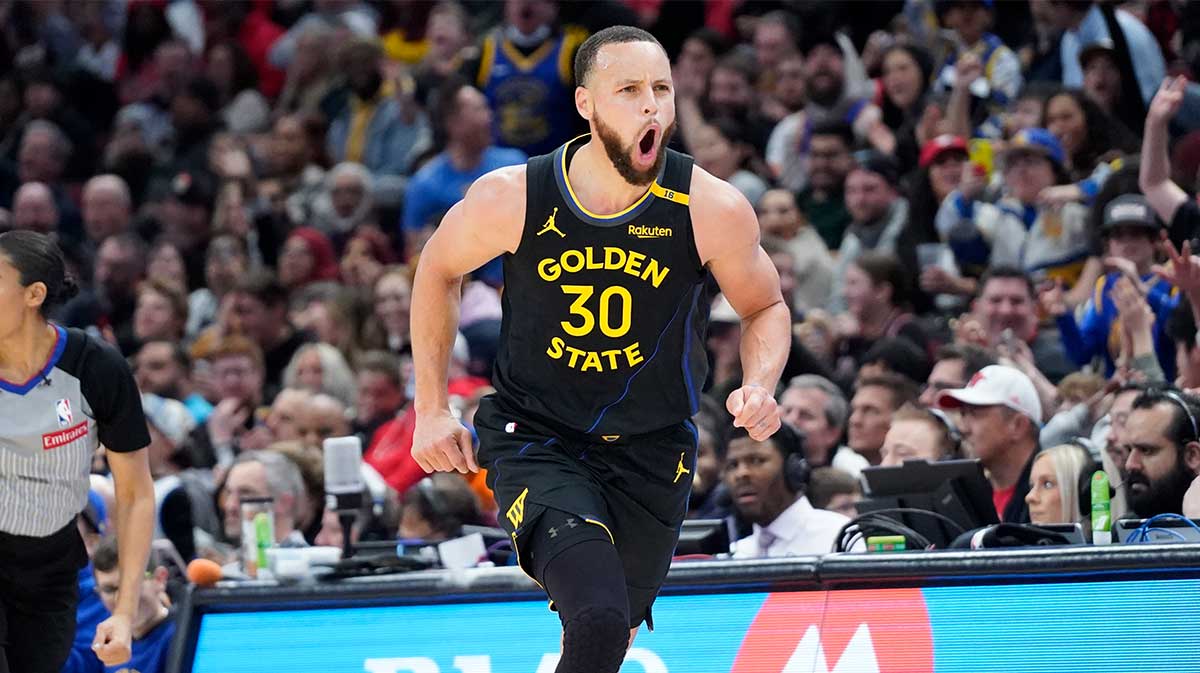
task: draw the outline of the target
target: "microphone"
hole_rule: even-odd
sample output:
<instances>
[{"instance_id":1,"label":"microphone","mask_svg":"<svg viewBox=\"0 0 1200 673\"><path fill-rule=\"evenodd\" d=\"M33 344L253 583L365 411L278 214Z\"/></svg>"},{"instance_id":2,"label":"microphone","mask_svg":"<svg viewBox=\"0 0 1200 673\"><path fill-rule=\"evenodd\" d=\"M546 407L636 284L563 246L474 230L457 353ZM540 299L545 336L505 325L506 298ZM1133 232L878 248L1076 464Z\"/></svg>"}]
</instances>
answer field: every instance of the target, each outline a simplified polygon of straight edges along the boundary
<instances>
[{"instance_id":1,"label":"microphone","mask_svg":"<svg viewBox=\"0 0 1200 673\"><path fill-rule=\"evenodd\" d=\"M326 508L337 513L343 532L343 559L352 556L351 531L354 521L363 505L363 491L365 486L362 474L362 449L361 440L356 436L326 438L323 443Z\"/></svg>"}]
</instances>

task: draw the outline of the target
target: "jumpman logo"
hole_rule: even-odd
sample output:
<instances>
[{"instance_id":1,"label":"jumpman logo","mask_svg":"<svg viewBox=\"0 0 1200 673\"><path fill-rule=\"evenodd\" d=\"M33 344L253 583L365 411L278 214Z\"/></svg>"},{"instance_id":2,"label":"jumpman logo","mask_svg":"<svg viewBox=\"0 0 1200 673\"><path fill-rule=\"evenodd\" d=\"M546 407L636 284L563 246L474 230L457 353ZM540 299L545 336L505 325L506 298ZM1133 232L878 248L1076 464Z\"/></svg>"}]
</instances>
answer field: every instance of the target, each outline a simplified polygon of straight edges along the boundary
<instances>
[{"instance_id":1,"label":"jumpman logo","mask_svg":"<svg viewBox=\"0 0 1200 673\"><path fill-rule=\"evenodd\" d=\"M555 223L555 219L558 208L556 206L551 214L548 218L544 226L535 236L540 236L550 231L552 231L557 234L561 238L565 238L565 234L558 229Z\"/></svg>"},{"instance_id":2,"label":"jumpman logo","mask_svg":"<svg viewBox=\"0 0 1200 673\"><path fill-rule=\"evenodd\" d=\"M684 466L684 453L681 453L679 461L677 468L677 472L673 483L677 483L681 477L685 474L691 474L691 470Z\"/></svg>"}]
</instances>

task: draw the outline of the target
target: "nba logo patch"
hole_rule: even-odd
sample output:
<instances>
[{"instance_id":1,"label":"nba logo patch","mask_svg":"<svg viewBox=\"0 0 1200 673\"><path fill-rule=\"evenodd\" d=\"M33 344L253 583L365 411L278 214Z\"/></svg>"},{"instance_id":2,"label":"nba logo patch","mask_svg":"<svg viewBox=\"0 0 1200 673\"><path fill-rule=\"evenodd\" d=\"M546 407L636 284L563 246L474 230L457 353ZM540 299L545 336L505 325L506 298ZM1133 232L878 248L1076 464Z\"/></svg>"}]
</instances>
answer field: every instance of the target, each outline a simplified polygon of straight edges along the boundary
<instances>
[{"instance_id":1,"label":"nba logo patch","mask_svg":"<svg viewBox=\"0 0 1200 673\"><path fill-rule=\"evenodd\" d=\"M511 434L516 431L517 425L515 422L508 422L505 427L505 433Z\"/></svg>"},{"instance_id":2,"label":"nba logo patch","mask_svg":"<svg viewBox=\"0 0 1200 673\"><path fill-rule=\"evenodd\" d=\"M56 408L58 424L64 428L70 426L73 421L73 416L69 399L64 398L56 402Z\"/></svg>"}]
</instances>

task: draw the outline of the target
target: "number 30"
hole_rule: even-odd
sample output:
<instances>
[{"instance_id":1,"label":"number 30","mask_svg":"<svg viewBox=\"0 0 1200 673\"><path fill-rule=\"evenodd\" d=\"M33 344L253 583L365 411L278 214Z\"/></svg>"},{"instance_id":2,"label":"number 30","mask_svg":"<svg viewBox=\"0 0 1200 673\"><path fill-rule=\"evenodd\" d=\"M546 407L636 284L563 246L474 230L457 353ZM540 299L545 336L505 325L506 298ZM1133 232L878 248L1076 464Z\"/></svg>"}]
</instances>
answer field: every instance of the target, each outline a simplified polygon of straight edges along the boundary
<instances>
[{"instance_id":1,"label":"number 30","mask_svg":"<svg viewBox=\"0 0 1200 673\"><path fill-rule=\"evenodd\" d=\"M624 336L629 330L631 325L631 295L626 288L619 286L610 286L601 292L599 299L599 327L604 335L613 338ZM594 293L594 286L584 285L561 285L564 293L577 296L570 307L571 314L580 317L582 323L577 325L565 320L561 324L565 332L572 336L581 337L591 333L596 325L596 316L585 305ZM609 311L614 296L620 296L620 321L615 327L612 323L613 314Z\"/></svg>"}]
</instances>

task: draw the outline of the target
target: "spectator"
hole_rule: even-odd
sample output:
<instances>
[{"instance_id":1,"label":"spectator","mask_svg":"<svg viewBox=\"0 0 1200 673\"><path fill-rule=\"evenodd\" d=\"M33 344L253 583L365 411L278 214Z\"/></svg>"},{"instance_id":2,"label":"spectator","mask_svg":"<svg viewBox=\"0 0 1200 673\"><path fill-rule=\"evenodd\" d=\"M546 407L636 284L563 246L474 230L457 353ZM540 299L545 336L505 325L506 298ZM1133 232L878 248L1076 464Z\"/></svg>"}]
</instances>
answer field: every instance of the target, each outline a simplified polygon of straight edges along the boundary
<instances>
[{"instance_id":1,"label":"spectator","mask_svg":"<svg viewBox=\"0 0 1200 673\"><path fill-rule=\"evenodd\" d=\"M477 498L460 475L448 474L435 474L424 478L404 494L401 522L398 533L400 538L407 540L421 540L427 542L438 542L457 537L464 525L478 525L482 519Z\"/></svg>"},{"instance_id":2,"label":"spectator","mask_svg":"<svg viewBox=\"0 0 1200 673\"><path fill-rule=\"evenodd\" d=\"M375 10L365 3L358 0L351 0L347 2L330 2L314 3L312 10L300 17L285 34L271 46L268 56L269 62L277 68L289 69L293 61L302 57L301 48L308 45L302 42L302 37L315 30L327 32L332 37L340 32L343 36L348 33L357 39L373 38L377 35L379 18ZM317 56L328 55L329 51L321 51Z\"/></svg>"},{"instance_id":3,"label":"spectator","mask_svg":"<svg viewBox=\"0 0 1200 673\"><path fill-rule=\"evenodd\" d=\"M168 167L170 172L193 172L207 169L209 165L209 153L216 133L220 126L220 94L213 81L201 76L191 78L183 88L170 99L170 109L174 143L172 159Z\"/></svg>"},{"instance_id":4,"label":"spectator","mask_svg":"<svg viewBox=\"0 0 1200 673\"><path fill-rule=\"evenodd\" d=\"M1084 80L1081 65L1081 52L1084 46L1112 37L1099 5L1091 0L1051 0L1049 4L1052 10L1050 16L1055 25L1064 32L1060 49L1063 70L1062 79L1064 85L1077 88L1083 86ZM1167 73L1162 52L1155 38L1142 22L1128 12L1117 9L1115 13L1116 21L1126 41L1142 99L1148 104Z\"/></svg>"},{"instance_id":5,"label":"spectator","mask_svg":"<svg viewBox=\"0 0 1200 673\"><path fill-rule=\"evenodd\" d=\"M268 162L271 174L279 180L281 189L285 196L287 214L292 223L308 223L314 211L314 202L324 181L325 173L315 161L319 148L313 147L306 124L310 122L298 114L286 114L278 118L273 125L268 146Z\"/></svg>"},{"instance_id":6,"label":"spectator","mask_svg":"<svg viewBox=\"0 0 1200 673\"><path fill-rule=\"evenodd\" d=\"M704 98L699 101L684 99L679 101L678 118L683 139L689 148L698 148L704 145L704 140L692 136L705 124L720 119L732 120L741 131L737 135L755 151L764 149L773 124L758 112L755 84L757 73L753 60L734 51L718 61L710 73ZM698 121L702 117L706 122Z\"/></svg>"},{"instance_id":7,"label":"spectator","mask_svg":"<svg viewBox=\"0 0 1200 673\"><path fill-rule=\"evenodd\" d=\"M235 41L222 41L209 46L206 55L206 75L214 84L219 94L220 116L229 131L240 134L258 133L266 129L270 120L270 105L258 88L258 72L244 49Z\"/></svg>"},{"instance_id":8,"label":"spectator","mask_svg":"<svg viewBox=\"0 0 1200 673\"><path fill-rule=\"evenodd\" d=\"M307 407L313 395L309 390L289 387L281 390L272 403L264 421L273 441L278 442L299 441L302 436L300 424L302 415L306 412Z\"/></svg>"},{"instance_id":9,"label":"spectator","mask_svg":"<svg viewBox=\"0 0 1200 673\"><path fill-rule=\"evenodd\" d=\"M142 240L131 234L125 234L107 238L99 249L93 273L93 288L81 293L62 308L62 320L67 327L94 328L119 347L123 353L131 354L135 348L136 342L133 331L133 315L136 305L136 289L145 271L146 248Z\"/></svg>"},{"instance_id":10,"label":"spectator","mask_svg":"<svg viewBox=\"0 0 1200 673\"><path fill-rule=\"evenodd\" d=\"M397 267L385 272L375 284L373 295L374 310L364 329L364 342L368 348L385 350L394 354L403 356L411 354L410 321L411 283L409 270L404 267Z\"/></svg>"},{"instance_id":11,"label":"spectator","mask_svg":"<svg viewBox=\"0 0 1200 673\"><path fill-rule=\"evenodd\" d=\"M862 156L846 178L845 203L851 219L838 251L833 294L834 308L841 308L844 304L844 294L849 266L865 252L891 253L903 258L908 255L901 249L909 242L905 237L908 226L908 202L898 193L899 179L898 167L890 157L869 151ZM909 250L910 255L915 257L915 252Z\"/></svg>"},{"instance_id":12,"label":"spectator","mask_svg":"<svg viewBox=\"0 0 1200 673\"><path fill-rule=\"evenodd\" d=\"M296 525L302 514L301 510L304 500L304 484L300 470L294 462L277 451L261 450L242 454L230 468L219 498L222 515L225 538L234 544L240 544L242 532L241 500L252 498L271 498L273 507L275 542L295 545L302 542L303 538Z\"/></svg>"},{"instance_id":13,"label":"spectator","mask_svg":"<svg viewBox=\"0 0 1200 673\"><path fill-rule=\"evenodd\" d=\"M928 338L910 310L911 288L904 269L894 255L868 251L846 266L843 276L843 298L848 310L840 329L838 373L846 378L851 378L861 365L865 364L864 356L881 338L905 338L921 351L926 350ZM916 381L924 380L922 374Z\"/></svg>"},{"instance_id":14,"label":"spectator","mask_svg":"<svg viewBox=\"0 0 1200 673\"><path fill-rule=\"evenodd\" d=\"M167 661L176 628L167 592L168 569L152 550L145 570L147 577L142 581L135 614L129 627L133 636L131 660L120 666L120 670L134 670L146 673L165 673L168 669ZM101 542L94 553L92 562L96 589L108 611L113 611L116 606L120 577L118 546L116 538L108 537ZM93 655L95 671L116 671L118 667L106 667Z\"/></svg>"},{"instance_id":15,"label":"spectator","mask_svg":"<svg viewBox=\"0 0 1200 673\"><path fill-rule=\"evenodd\" d=\"M148 256L146 271L146 280L153 280L171 288L175 291L183 294L186 302L188 297L186 266L182 256L173 243L165 239L159 238L150 248Z\"/></svg>"},{"instance_id":16,"label":"spectator","mask_svg":"<svg viewBox=\"0 0 1200 673\"><path fill-rule=\"evenodd\" d=\"M857 504L862 498L862 488L860 479L834 467L821 467L812 471L808 492L813 507L819 510L827 510L851 518L858 516Z\"/></svg>"},{"instance_id":17,"label":"spectator","mask_svg":"<svg viewBox=\"0 0 1200 673\"><path fill-rule=\"evenodd\" d=\"M208 172L183 172L175 175L170 184L170 192L161 209L162 230L164 239L174 244L184 258L187 270L188 288L196 289L205 286L205 252L213 236L212 221L216 196L214 179Z\"/></svg>"},{"instance_id":18,"label":"spectator","mask_svg":"<svg viewBox=\"0 0 1200 673\"><path fill-rule=\"evenodd\" d=\"M909 228L914 237L931 243L941 241L936 225L936 216L940 206L951 193L960 186L964 168L968 162L968 146L966 140L958 136L941 135L927 141L921 148L918 161L919 169L912 182L907 197L910 205ZM960 279L956 279L952 269L947 269L945 261L939 260L942 264L929 266L921 269L920 288L928 292L970 295L974 293L974 283L969 283L964 288ZM965 270L969 276L977 277L983 272L980 267Z\"/></svg>"},{"instance_id":19,"label":"spectator","mask_svg":"<svg viewBox=\"0 0 1200 673\"><path fill-rule=\"evenodd\" d=\"M1167 150L1168 134L1168 125L1178 113L1184 102L1186 80L1180 76L1168 81L1164 81L1150 105L1146 120L1141 155L1139 182L1140 189L1162 221L1168 224L1170 237L1174 245L1182 246L1183 242L1192 239L1200 229L1200 208L1170 177L1170 163Z\"/></svg>"},{"instance_id":20,"label":"spectator","mask_svg":"<svg viewBox=\"0 0 1200 673\"><path fill-rule=\"evenodd\" d=\"M807 180L797 197L801 212L821 236L830 251L839 249L846 229L852 220L845 205L844 188L847 176L854 164L851 153L854 141L853 133L849 125L841 122L814 122L809 136ZM774 133L767 151L767 160L775 173L779 174L778 162L772 159L772 147L776 145L777 140ZM782 187L795 191L796 187L780 175L779 180Z\"/></svg>"},{"instance_id":21,"label":"spectator","mask_svg":"<svg viewBox=\"0 0 1200 673\"><path fill-rule=\"evenodd\" d=\"M1034 286L1028 275L1016 268L1003 266L992 266L981 281L979 295L972 304L972 313L959 320L956 341L986 348L993 348L1009 343L1013 348L1024 349L1020 344L1027 346L1034 364L1053 383L1076 369L1068 359L1060 341L1052 331L1039 330L1035 308Z\"/></svg>"},{"instance_id":22,"label":"spectator","mask_svg":"<svg viewBox=\"0 0 1200 673\"><path fill-rule=\"evenodd\" d=\"M429 144L428 120L411 99L413 92L396 91L392 82L385 79L381 69L382 51L374 42L359 40L346 45L340 56L341 67L346 76L350 92L349 99L344 109L332 119L328 135L327 150L333 161L361 163L377 177L407 175L414 160Z\"/></svg>"},{"instance_id":23,"label":"spectator","mask_svg":"<svg viewBox=\"0 0 1200 673\"><path fill-rule=\"evenodd\" d=\"M333 246L327 237L314 228L300 227L289 233L280 255L278 274L280 284L290 293L316 282L336 280L338 276L338 266Z\"/></svg>"},{"instance_id":24,"label":"spectator","mask_svg":"<svg viewBox=\"0 0 1200 673\"><path fill-rule=\"evenodd\" d=\"M26 182L16 192L14 196L12 219L13 228L17 230L28 230L42 234L60 236L61 226L60 214L51 191L46 185L40 182ZM69 245L69 240L62 243Z\"/></svg>"},{"instance_id":25,"label":"spectator","mask_svg":"<svg viewBox=\"0 0 1200 673\"><path fill-rule=\"evenodd\" d=\"M352 294L342 285L332 282L324 282L311 285L296 296L291 303L290 318L296 328L312 336L313 340L328 344L342 352L347 360L352 360L359 352L357 307Z\"/></svg>"},{"instance_id":26,"label":"spectator","mask_svg":"<svg viewBox=\"0 0 1200 673\"><path fill-rule=\"evenodd\" d=\"M303 114L319 113L321 101L327 97L334 87L336 64L329 56L333 49L335 32L325 25L310 25L295 35L295 52L286 67L286 74L282 91L275 103L274 111L277 116L296 113Z\"/></svg>"},{"instance_id":27,"label":"spectator","mask_svg":"<svg viewBox=\"0 0 1200 673\"><path fill-rule=\"evenodd\" d=\"M905 174L917 165L919 153L924 139L918 138L918 129L929 104L928 97L933 71L932 56L920 46L902 44L893 46L883 53L882 90L880 101L881 116L876 128L871 131L872 135L883 134L882 144L886 147L890 146Z\"/></svg>"},{"instance_id":28,"label":"spectator","mask_svg":"<svg viewBox=\"0 0 1200 673\"><path fill-rule=\"evenodd\" d=\"M141 401L147 419L151 442L147 447L147 457L155 484L155 538L168 539L186 563L196 557L194 530L196 523L192 498L179 475L186 466L186 457L179 456L178 451L196 425L185 405L178 401L143 392ZM200 496L195 505L202 506L211 500L211 494L201 485L197 485Z\"/></svg>"},{"instance_id":29,"label":"spectator","mask_svg":"<svg viewBox=\"0 0 1200 673\"><path fill-rule=\"evenodd\" d=\"M779 401L783 420L804 434L805 458L811 466L818 467L832 466L856 477L870 463L858 453L841 444L849 416L849 405L841 389L828 379L814 375L802 375L793 378L780 396Z\"/></svg>"},{"instance_id":30,"label":"spectator","mask_svg":"<svg viewBox=\"0 0 1200 673\"><path fill-rule=\"evenodd\" d=\"M761 113L775 125L788 116L802 110L807 102L806 80L803 57L797 52L785 56L775 69L775 75L768 98L761 102Z\"/></svg>"},{"instance_id":31,"label":"spectator","mask_svg":"<svg viewBox=\"0 0 1200 673\"><path fill-rule=\"evenodd\" d=\"M959 187L943 203L936 219L938 230L950 244L960 267L985 264L992 267L1017 266L1042 279L1058 281L1071 288L1079 281L1091 249L1087 221L1087 207L1077 203L1067 203L1057 210L1038 206L1040 195L1048 188L1066 183L1065 154L1059 141L1046 129L1032 129L1018 132L1005 156L1004 179L1010 194L993 205L978 200L984 184L973 168L968 168Z\"/></svg>"},{"instance_id":32,"label":"spectator","mask_svg":"<svg viewBox=\"0 0 1200 673\"><path fill-rule=\"evenodd\" d=\"M88 247L94 251L107 237L128 232L132 219L132 200L129 187L121 177L111 174L102 174L89 179L84 186L82 193L82 219Z\"/></svg>"},{"instance_id":33,"label":"spectator","mask_svg":"<svg viewBox=\"0 0 1200 673\"><path fill-rule=\"evenodd\" d=\"M1092 201L1110 174L1120 165L1116 160L1135 151L1136 140L1132 133L1117 120L1104 112L1081 90L1064 90L1051 96L1046 100L1044 117L1047 129L1058 139L1065 153L1064 167L1072 180L1076 181L1076 190L1054 197L1059 200Z\"/></svg>"},{"instance_id":34,"label":"spectator","mask_svg":"<svg viewBox=\"0 0 1200 673\"><path fill-rule=\"evenodd\" d=\"M717 433L716 422L703 410L693 419L697 432L697 449L692 487L689 498L687 519L706 519L723 518L728 515L728 505L719 501L728 499L728 492L721 482L721 476L724 448L717 443L721 441Z\"/></svg>"},{"instance_id":35,"label":"spectator","mask_svg":"<svg viewBox=\"0 0 1200 673\"><path fill-rule=\"evenodd\" d=\"M134 359L133 368L136 382L143 393L148 393L183 402L197 425L204 423L214 407L196 391L190 375L191 362L186 352L177 341L158 341L152 340L143 343Z\"/></svg>"},{"instance_id":36,"label":"spectator","mask_svg":"<svg viewBox=\"0 0 1200 673\"><path fill-rule=\"evenodd\" d=\"M187 319L187 296L177 289L153 278L141 283L137 292L135 309L132 317L134 338L141 343L154 340L175 341L182 340Z\"/></svg>"},{"instance_id":37,"label":"spectator","mask_svg":"<svg viewBox=\"0 0 1200 673\"><path fill-rule=\"evenodd\" d=\"M752 440L743 428L735 428L729 438L725 466L725 481L733 498L734 506L739 516L753 524L753 531L750 536L737 541L734 547L734 557L740 559L823 554L831 551L838 532L848 519L842 515L814 508L807 497L808 467L800 458L804 451L803 439L785 423L770 439L761 442Z\"/></svg>"},{"instance_id":38,"label":"spectator","mask_svg":"<svg viewBox=\"0 0 1200 673\"><path fill-rule=\"evenodd\" d=\"M369 446L372 438L382 424L394 418L403 408L407 400L404 380L399 359L386 351L368 351L359 359L356 375L357 398L356 415L353 424L353 431L364 439L363 446Z\"/></svg>"},{"instance_id":39,"label":"spectator","mask_svg":"<svg viewBox=\"0 0 1200 673\"><path fill-rule=\"evenodd\" d=\"M959 409L962 436L970 455L980 460L992 485L994 506L1001 521L1011 523L1029 523L1029 509L1024 498L1028 492L1033 459L1039 449L1038 437L1042 416L1042 405L1032 381L1020 371L1004 365L993 365L984 368L974 376L965 388L943 391L936 400L940 409Z\"/></svg>"},{"instance_id":40,"label":"spectator","mask_svg":"<svg viewBox=\"0 0 1200 673\"><path fill-rule=\"evenodd\" d=\"M759 88L770 92L778 76L778 69L785 60L797 54L799 32L792 15L782 11L773 11L761 16L755 24L751 40L757 65L759 70Z\"/></svg>"},{"instance_id":41,"label":"spectator","mask_svg":"<svg viewBox=\"0 0 1200 673\"><path fill-rule=\"evenodd\" d=\"M764 180L745 167L755 151L746 136L746 129L741 123L730 117L722 117L700 125L689 134L689 144L698 166L735 186L750 203L757 203L769 187Z\"/></svg>"},{"instance_id":42,"label":"spectator","mask_svg":"<svg viewBox=\"0 0 1200 673\"><path fill-rule=\"evenodd\" d=\"M361 164L346 162L334 166L325 176L324 183L313 204L313 227L329 236L342 236L362 225L375 224L374 201L372 194L374 187L374 180L369 171Z\"/></svg>"},{"instance_id":43,"label":"spectator","mask_svg":"<svg viewBox=\"0 0 1200 673\"><path fill-rule=\"evenodd\" d=\"M859 381L850 405L850 414L848 428L848 446L872 465L879 465L882 459L881 453L885 437L891 424L894 413L905 404L914 401L918 395L917 387L906 378L895 374L888 374L866 378Z\"/></svg>"},{"instance_id":44,"label":"spectator","mask_svg":"<svg viewBox=\"0 0 1200 673\"><path fill-rule=\"evenodd\" d=\"M1022 85L1021 63L1016 54L1004 44L1000 38L987 31L993 21L993 8L991 0L952 0L936 3L938 18L943 26L955 32L957 51L948 55L938 74L937 80L940 90L947 91L953 88L956 76L956 62L965 54L972 54L984 67L985 76L970 86L972 94L987 101L990 107L1002 108L1016 97Z\"/></svg>"},{"instance_id":45,"label":"spectator","mask_svg":"<svg viewBox=\"0 0 1200 673\"><path fill-rule=\"evenodd\" d=\"M343 437L352 434L346 406L340 400L322 393L315 393L304 405L297 420L297 429L300 434L300 438L306 448L316 451L323 451L323 442L332 437Z\"/></svg>"},{"instance_id":46,"label":"spectator","mask_svg":"<svg viewBox=\"0 0 1200 673\"><path fill-rule=\"evenodd\" d=\"M944 412L936 409L927 409L908 403L894 413L881 450L881 466L899 466L909 460L935 462L960 457L958 432Z\"/></svg>"},{"instance_id":47,"label":"spectator","mask_svg":"<svg viewBox=\"0 0 1200 673\"><path fill-rule=\"evenodd\" d=\"M1131 96L1136 95L1132 89L1136 88L1136 81L1129 82L1129 87L1123 80L1117 55L1112 40L1103 40L1084 46L1080 54L1080 63L1083 73L1082 90L1105 114L1116 120L1131 132L1140 133L1144 125L1144 118L1132 115L1131 106L1121 104L1123 95L1128 92ZM1140 103L1136 107L1143 107Z\"/></svg>"},{"instance_id":48,"label":"spectator","mask_svg":"<svg viewBox=\"0 0 1200 673\"><path fill-rule=\"evenodd\" d=\"M205 424L196 428L190 442L192 466L208 468L231 465L240 451L239 438L253 428L256 410L263 404L264 368L262 352L255 342L241 336L230 336L218 340L210 346L204 358L210 363L216 405Z\"/></svg>"},{"instance_id":49,"label":"spectator","mask_svg":"<svg viewBox=\"0 0 1200 673\"><path fill-rule=\"evenodd\" d=\"M222 234L215 237L209 242L204 257L204 284L191 292L188 302L188 323L185 331L189 338L193 338L216 319L219 307L226 294L231 291L238 280L246 275L250 268L250 261L244 240L236 236L228 234Z\"/></svg>"},{"instance_id":50,"label":"spectator","mask_svg":"<svg viewBox=\"0 0 1200 673\"><path fill-rule=\"evenodd\" d=\"M324 393L336 399L349 409L355 405L355 381L354 374L345 358L339 350L326 343L307 343L299 348L283 372L282 385L286 388L299 388L315 393Z\"/></svg>"},{"instance_id":51,"label":"spectator","mask_svg":"<svg viewBox=\"0 0 1200 673\"><path fill-rule=\"evenodd\" d=\"M919 384L927 380L931 367L926 351L912 343L909 339L901 337L887 337L877 341L862 357L862 363L857 372L856 380L891 373L899 374L915 384Z\"/></svg>"},{"instance_id":52,"label":"spectator","mask_svg":"<svg viewBox=\"0 0 1200 673\"><path fill-rule=\"evenodd\" d=\"M340 271L342 282L347 286L365 293L369 293L389 265L394 264L396 259L390 239L381 231L375 227L364 226L357 229L346 245L340 263Z\"/></svg>"},{"instance_id":53,"label":"spectator","mask_svg":"<svg viewBox=\"0 0 1200 673\"><path fill-rule=\"evenodd\" d=\"M688 36L684 41L674 64L672 75L678 98L697 98L702 96L717 62L728 50L725 38L717 32L707 28L700 28Z\"/></svg>"},{"instance_id":54,"label":"spectator","mask_svg":"<svg viewBox=\"0 0 1200 673\"><path fill-rule=\"evenodd\" d=\"M262 351L266 387L270 398L279 387L284 369L295 353L308 339L307 335L293 328L287 318L287 292L267 271L254 271L240 278L224 298L221 319L216 326L223 334L243 334L252 339Z\"/></svg>"},{"instance_id":55,"label":"spectator","mask_svg":"<svg viewBox=\"0 0 1200 673\"><path fill-rule=\"evenodd\" d=\"M1137 516L1147 518L1163 513L1181 514L1184 495L1200 471L1200 443L1196 420L1200 404L1192 395L1171 390L1149 390L1135 399L1122 433L1129 455L1125 464L1128 475L1126 482L1130 507Z\"/></svg>"},{"instance_id":56,"label":"spectator","mask_svg":"<svg viewBox=\"0 0 1200 673\"><path fill-rule=\"evenodd\" d=\"M758 201L756 206L760 227L764 236L772 236L779 240L793 261L796 285L790 297L785 294L785 299L790 301L795 315L801 310L812 307L823 307L828 301L832 282L833 261L825 244L814 227L810 225L798 208L795 195L787 189L769 189Z\"/></svg>"},{"instance_id":57,"label":"spectator","mask_svg":"<svg viewBox=\"0 0 1200 673\"><path fill-rule=\"evenodd\" d=\"M1034 459L1030 473L1029 492L1024 497L1029 509L1031 523L1035 525L1077 523L1081 525L1085 538L1091 540L1090 509L1084 509L1084 496L1090 494L1090 479L1096 468L1088 452L1077 444L1063 444L1041 451ZM1081 492L1086 484L1086 494Z\"/></svg>"},{"instance_id":58,"label":"spectator","mask_svg":"<svg viewBox=\"0 0 1200 673\"><path fill-rule=\"evenodd\" d=\"M501 167L522 164L528 159L520 150L496 146L492 140L493 115L485 96L465 80L456 77L446 81L436 93L433 108L435 144L442 150L413 175L408 189L401 226L407 254L411 260L419 251L421 244L435 225L434 216L448 210L463 197L468 187L482 175ZM500 280L500 262L496 259L485 271L497 285Z\"/></svg>"},{"instance_id":59,"label":"spectator","mask_svg":"<svg viewBox=\"0 0 1200 673\"><path fill-rule=\"evenodd\" d=\"M1084 306L1082 323L1076 323L1074 311L1067 310L1059 289L1043 295L1043 306L1056 320L1065 350L1077 365L1082 366L1097 357L1104 357L1106 377L1113 375L1126 328L1118 319L1117 305L1112 295L1120 278L1127 278L1135 282L1138 290L1143 293L1153 312L1154 347L1158 355L1159 363L1169 380L1174 376L1174 351L1165 330L1168 317L1178 303L1178 296L1168 281L1157 278L1151 269L1162 228L1145 198L1138 195L1125 195L1110 201L1104 209L1103 227L1100 233L1106 249L1108 266L1114 269L1097 281L1093 295Z\"/></svg>"},{"instance_id":60,"label":"spectator","mask_svg":"<svg viewBox=\"0 0 1200 673\"><path fill-rule=\"evenodd\" d=\"M937 352L934 362L919 400L920 405L927 407L935 407L938 395L944 390L964 388L977 372L987 366L997 364L993 354L977 346L966 344L954 344L941 347Z\"/></svg>"},{"instance_id":61,"label":"spectator","mask_svg":"<svg viewBox=\"0 0 1200 673\"><path fill-rule=\"evenodd\" d=\"M430 10L425 27L425 34L428 50L414 71L418 92L418 99L428 105L433 95L452 77L462 70L464 58L473 50L469 28L470 18L464 8L456 2L444 1L437 4Z\"/></svg>"}]
</instances>

